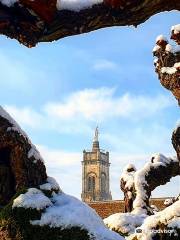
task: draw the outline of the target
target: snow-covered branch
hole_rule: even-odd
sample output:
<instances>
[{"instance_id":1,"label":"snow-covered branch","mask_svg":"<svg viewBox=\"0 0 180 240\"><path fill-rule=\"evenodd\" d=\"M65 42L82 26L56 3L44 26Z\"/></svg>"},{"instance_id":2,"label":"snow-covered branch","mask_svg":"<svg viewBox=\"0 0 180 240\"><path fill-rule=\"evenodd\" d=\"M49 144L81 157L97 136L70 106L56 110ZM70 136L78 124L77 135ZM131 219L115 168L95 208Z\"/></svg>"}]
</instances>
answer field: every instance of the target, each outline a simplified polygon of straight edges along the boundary
<instances>
[{"instance_id":1,"label":"snow-covered branch","mask_svg":"<svg viewBox=\"0 0 180 240\"><path fill-rule=\"evenodd\" d=\"M157 58L154 60L155 70L157 73L161 83L165 88L171 91L178 101L179 105L180 103L180 44L180 24L176 25L171 28L171 39L172 39L178 44L175 46L169 44L167 39L162 35L158 36L156 40L156 44L153 50L153 54Z\"/></svg>"},{"instance_id":2,"label":"snow-covered branch","mask_svg":"<svg viewBox=\"0 0 180 240\"><path fill-rule=\"evenodd\" d=\"M39 42L48 42L68 36L89 32L101 28L113 26L125 26L132 25L136 26L142 23L155 14L163 11L180 10L180 2L177 0L128 0L130 1L122 0L46 0L0 0L0 33L12 38L16 39L21 43L29 47L35 46Z\"/></svg>"}]
</instances>

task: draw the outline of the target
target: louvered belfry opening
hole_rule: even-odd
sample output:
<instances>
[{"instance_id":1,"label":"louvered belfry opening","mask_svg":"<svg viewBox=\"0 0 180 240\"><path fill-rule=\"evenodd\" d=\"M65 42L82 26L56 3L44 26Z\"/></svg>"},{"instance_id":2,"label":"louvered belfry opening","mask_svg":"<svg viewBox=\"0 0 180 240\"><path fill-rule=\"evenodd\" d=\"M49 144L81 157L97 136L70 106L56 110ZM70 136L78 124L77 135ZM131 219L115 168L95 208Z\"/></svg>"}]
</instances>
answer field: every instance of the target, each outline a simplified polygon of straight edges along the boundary
<instances>
[{"instance_id":1,"label":"louvered belfry opening","mask_svg":"<svg viewBox=\"0 0 180 240\"><path fill-rule=\"evenodd\" d=\"M15 179L11 166L11 149L8 147L3 147L5 148L0 148L0 205L2 206L6 205L15 193Z\"/></svg>"}]
</instances>

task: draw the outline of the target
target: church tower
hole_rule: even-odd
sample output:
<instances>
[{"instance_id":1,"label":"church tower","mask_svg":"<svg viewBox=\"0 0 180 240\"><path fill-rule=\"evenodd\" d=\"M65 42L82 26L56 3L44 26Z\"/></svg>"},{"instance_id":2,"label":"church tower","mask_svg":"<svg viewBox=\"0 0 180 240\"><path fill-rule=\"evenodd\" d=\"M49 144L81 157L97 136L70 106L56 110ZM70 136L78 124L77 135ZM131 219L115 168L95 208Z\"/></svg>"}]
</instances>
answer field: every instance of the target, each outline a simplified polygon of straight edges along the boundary
<instances>
[{"instance_id":1,"label":"church tower","mask_svg":"<svg viewBox=\"0 0 180 240\"><path fill-rule=\"evenodd\" d=\"M92 149L91 151L87 151L85 150L83 151L82 172L82 192L81 196L82 200L86 202L93 201L101 201L112 200L112 198L109 187L109 169L110 165L109 160L109 152L106 152L100 149L99 145L98 134L99 136L98 128L98 126L95 131L95 135L93 140Z\"/></svg>"}]
</instances>

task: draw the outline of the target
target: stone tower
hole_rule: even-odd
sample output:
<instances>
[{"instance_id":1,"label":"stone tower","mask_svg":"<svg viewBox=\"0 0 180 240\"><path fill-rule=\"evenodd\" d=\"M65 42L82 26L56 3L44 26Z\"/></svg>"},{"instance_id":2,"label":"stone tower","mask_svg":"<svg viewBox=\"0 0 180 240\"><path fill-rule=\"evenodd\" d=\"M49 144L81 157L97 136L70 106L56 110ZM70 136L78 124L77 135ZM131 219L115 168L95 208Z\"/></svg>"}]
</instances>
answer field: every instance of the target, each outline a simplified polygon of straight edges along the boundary
<instances>
[{"instance_id":1,"label":"stone tower","mask_svg":"<svg viewBox=\"0 0 180 240\"><path fill-rule=\"evenodd\" d=\"M81 196L82 200L86 202L93 201L101 201L112 200L112 198L109 187L109 169L110 165L109 160L109 152L105 152L105 151L100 149L99 145L98 134L98 126L95 131L95 134L91 151L87 151L85 150L83 151L82 172L82 192Z\"/></svg>"}]
</instances>

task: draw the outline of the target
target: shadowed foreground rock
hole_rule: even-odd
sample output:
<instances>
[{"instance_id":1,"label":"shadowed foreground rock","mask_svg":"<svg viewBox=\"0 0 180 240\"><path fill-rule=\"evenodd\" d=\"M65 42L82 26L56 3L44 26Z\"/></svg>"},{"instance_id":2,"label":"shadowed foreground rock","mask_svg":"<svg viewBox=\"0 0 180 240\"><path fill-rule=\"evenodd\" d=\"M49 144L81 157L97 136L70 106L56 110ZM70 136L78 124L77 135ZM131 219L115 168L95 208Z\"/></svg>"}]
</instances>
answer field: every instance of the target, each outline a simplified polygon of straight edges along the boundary
<instances>
[{"instance_id":1,"label":"shadowed foreground rock","mask_svg":"<svg viewBox=\"0 0 180 240\"><path fill-rule=\"evenodd\" d=\"M46 181L47 177L46 170L45 166L41 157L35 146L33 146L27 136L20 128L14 120L0 107L0 205L4 205L8 203L12 196L22 188L27 187L25 188L36 186L42 184Z\"/></svg>"}]
</instances>

